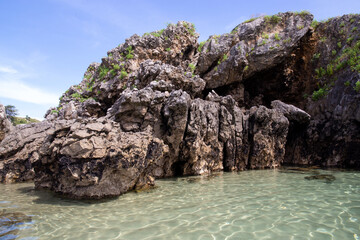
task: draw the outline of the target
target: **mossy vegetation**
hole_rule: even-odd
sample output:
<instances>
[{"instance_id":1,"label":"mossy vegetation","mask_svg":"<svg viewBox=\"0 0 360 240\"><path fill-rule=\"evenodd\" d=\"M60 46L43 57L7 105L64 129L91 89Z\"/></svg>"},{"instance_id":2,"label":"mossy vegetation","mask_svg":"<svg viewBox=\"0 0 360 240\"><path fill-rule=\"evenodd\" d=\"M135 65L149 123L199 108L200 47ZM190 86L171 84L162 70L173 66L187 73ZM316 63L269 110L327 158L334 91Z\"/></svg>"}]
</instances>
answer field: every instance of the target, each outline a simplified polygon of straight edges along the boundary
<instances>
[{"instance_id":1,"label":"mossy vegetation","mask_svg":"<svg viewBox=\"0 0 360 240\"><path fill-rule=\"evenodd\" d=\"M297 29L300 30L304 28L304 25L301 25L297 26Z\"/></svg>"},{"instance_id":2,"label":"mossy vegetation","mask_svg":"<svg viewBox=\"0 0 360 240\"><path fill-rule=\"evenodd\" d=\"M192 36L196 35L195 34L196 27L195 26L193 23L191 24L190 25L184 22L183 25Z\"/></svg>"},{"instance_id":3,"label":"mossy vegetation","mask_svg":"<svg viewBox=\"0 0 360 240\"><path fill-rule=\"evenodd\" d=\"M162 33L163 35L164 29L161 29L161 30L153 32L150 33L151 35L157 37L161 37ZM147 36L148 34L148 33L146 34Z\"/></svg>"},{"instance_id":4,"label":"mossy vegetation","mask_svg":"<svg viewBox=\"0 0 360 240\"><path fill-rule=\"evenodd\" d=\"M319 58L321 54L322 53L314 53L312 59L312 60L316 60L319 59Z\"/></svg>"},{"instance_id":5,"label":"mossy vegetation","mask_svg":"<svg viewBox=\"0 0 360 240\"><path fill-rule=\"evenodd\" d=\"M116 76L118 71L120 70L120 66L117 64L112 64L112 68L113 67L110 71L110 73L112 77Z\"/></svg>"},{"instance_id":6,"label":"mossy vegetation","mask_svg":"<svg viewBox=\"0 0 360 240\"><path fill-rule=\"evenodd\" d=\"M360 73L360 40L358 40L351 48L351 46L344 49L342 52L333 62L337 71L341 69L347 65L354 71Z\"/></svg>"},{"instance_id":7,"label":"mossy vegetation","mask_svg":"<svg viewBox=\"0 0 360 240\"><path fill-rule=\"evenodd\" d=\"M220 37L220 35L212 35L211 38L215 40L215 44L216 42L217 44Z\"/></svg>"},{"instance_id":8,"label":"mossy vegetation","mask_svg":"<svg viewBox=\"0 0 360 240\"><path fill-rule=\"evenodd\" d=\"M274 37L276 41L280 41L281 39L278 33L276 33L275 32Z\"/></svg>"},{"instance_id":9,"label":"mossy vegetation","mask_svg":"<svg viewBox=\"0 0 360 240\"><path fill-rule=\"evenodd\" d=\"M313 92L312 96L312 100L315 101L319 100L326 96L328 93L328 89L325 85L325 87L320 88L316 91Z\"/></svg>"},{"instance_id":10,"label":"mossy vegetation","mask_svg":"<svg viewBox=\"0 0 360 240\"><path fill-rule=\"evenodd\" d=\"M327 37L323 36L325 37L321 37L319 41L321 42L325 42L327 39Z\"/></svg>"},{"instance_id":11,"label":"mossy vegetation","mask_svg":"<svg viewBox=\"0 0 360 240\"><path fill-rule=\"evenodd\" d=\"M262 40L262 42L258 45L261 46L262 46L266 44L267 43L266 40Z\"/></svg>"},{"instance_id":12,"label":"mossy vegetation","mask_svg":"<svg viewBox=\"0 0 360 240\"><path fill-rule=\"evenodd\" d=\"M315 70L315 78L319 80L319 89L313 92L312 99L315 101L322 98L327 95L330 90L332 86L334 86L337 79L336 74L338 73L347 67L355 72L360 73L360 41L357 35L358 27L356 26L349 26L350 22L343 21L337 26L340 28L339 32L341 35L338 42L335 42L336 49L330 49L330 55L324 55L328 57L324 59L330 58L327 63L323 61L319 61L320 65ZM328 42L327 36L322 36L318 41L322 43ZM358 87L353 85L354 90L358 92L360 91L360 83L358 83ZM351 81L347 81L343 84L347 87L351 86ZM313 55L313 59L317 59L321 56L317 53ZM326 30L327 25L324 25L322 29ZM325 22L332 21L330 19ZM332 40L336 40L333 37Z\"/></svg>"},{"instance_id":13,"label":"mossy vegetation","mask_svg":"<svg viewBox=\"0 0 360 240\"><path fill-rule=\"evenodd\" d=\"M264 15L264 19L266 23L275 24L279 23L282 19L280 16L276 15L268 16L269 15L265 16Z\"/></svg>"},{"instance_id":14,"label":"mossy vegetation","mask_svg":"<svg viewBox=\"0 0 360 240\"><path fill-rule=\"evenodd\" d=\"M248 23L252 22L260 17L253 17L255 18L251 18L243 22L244 23Z\"/></svg>"},{"instance_id":15,"label":"mossy vegetation","mask_svg":"<svg viewBox=\"0 0 360 240\"><path fill-rule=\"evenodd\" d=\"M264 33L262 34L262 38L267 39L269 39L269 35Z\"/></svg>"},{"instance_id":16,"label":"mossy vegetation","mask_svg":"<svg viewBox=\"0 0 360 240\"><path fill-rule=\"evenodd\" d=\"M202 41L203 42L200 42L197 50L199 51L197 52L201 52L204 45L205 45L206 41Z\"/></svg>"},{"instance_id":17,"label":"mossy vegetation","mask_svg":"<svg viewBox=\"0 0 360 240\"><path fill-rule=\"evenodd\" d=\"M291 38L290 37L284 40L283 41L284 44L289 43L291 42Z\"/></svg>"},{"instance_id":18,"label":"mossy vegetation","mask_svg":"<svg viewBox=\"0 0 360 240\"><path fill-rule=\"evenodd\" d=\"M317 20L313 20L311 24L311 26L314 30L315 29L319 26L319 22Z\"/></svg>"},{"instance_id":19,"label":"mossy vegetation","mask_svg":"<svg viewBox=\"0 0 360 240\"><path fill-rule=\"evenodd\" d=\"M15 117L17 116L13 117L12 121L13 125L14 125L27 124L33 123L40 122L39 120L31 118L27 116L25 118L19 117Z\"/></svg>"},{"instance_id":20,"label":"mossy vegetation","mask_svg":"<svg viewBox=\"0 0 360 240\"><path fill-rule=\"evenodd\" d=\"M191 69L191 73L194 74L196 67L194 64L191 63L187 66Z\"/></svg>"},{"instance_id":21,"label":"mossy vegetation","mask_svg":"<svg viewBox=\"0 0 360 240\"><path fill-rule=\"evenodd\" d=\"M326 70L322 67L318 68L315 69L316 76L314 76L318 79L321 78L326 75Z\"/></svg>"},{"instance_id":22,"label":"mossy vegetation","mask_svg":"<svg viewBox=\"0 0 360 240\"><path fill-rule=\"evenodd\" d=\"M354 37L353 36L349 36L351 37L347 38L346 42L347 44L351 44L351 43L354 39Z\"/></svg>"},{"instance_id":23,"label":"mossy vegetation","mask_svg":"<svg viewBox=\"0 0 360 240\"><path fill-rule=\"evenodd\" d=\"M128 46L126 49L127 53L126 55L126 59L131 59L135 56L133 55L134 49L133 51L132 46Z\"/></svg>"},{"instance_id":24,"label":"mossy vegetation","mask_svg":"<svg viewBox=\"0 0 360 240\"><path fill-rule=\"evenodd\" d=\"M85 79L88 80L92 77L92 74L90 73L86 73L84 76Z\"/></svg>"},{"instance_id":25,"label":"mossy vegetation","mask_svg":"<svg viewBox=\"0 0 360 240\"><path fill-rule=\"evenodd\" d=\"M102 65L101 65L98 70L98 74L100 75L98 75L100 80L103 80L106 76L109 71L109 69Z\"/></svg>"},{"instance_id":26,"label":"mossy vegetation","mask_svg":"<svg viewBox=\"0 0 360 240\"><path fill-rule=\"evenodd\" d=\"M303 18L306 17L306 16L311 14L309 11L305 10L304 10L300 12L295 11L297 12L294 12L295 16L299 15L300 16Z\"/></svg>"},{"instance_id":27,"label":"mossy vegetation","mask_svg":"<svg viewBox=\"0 0 360 240\"><path fill-rule=\"evenodd\" d=\"M217 64L220 65L220 64L228 59L228 55L226 54L225 54L218 60Z\"/></svg>"},{"instance_id":28,"label":"mossy vegetation","mask_svg":"<svg viewBox=\"0 0 360 240\"><path fill-rule=\"evenodd\" d=\"M231 32L231 34L235 34L238 30L238 26L234 28Z\"/></svg>"},{"instance_id":29,"label":"mossy vegetation","mask_svg":"<svg viewBox=\"0 0 360 240\"><path fill-rule=\"evenodd\" d=\"M122 79L128 76L128 73L123 69L122 71L121 69L120 75L120 79Z\"/></svg>"},{"instance_id":30,"label":"mossy vegetation","mask_svg":"<svg viewBox=\"0 0 360 240\"><path fill-rule=\"evenodd\" d=\"M360 92L360 81L358 80L355 84L354 90L358 93Z\"/></svg>"}]
</instances>

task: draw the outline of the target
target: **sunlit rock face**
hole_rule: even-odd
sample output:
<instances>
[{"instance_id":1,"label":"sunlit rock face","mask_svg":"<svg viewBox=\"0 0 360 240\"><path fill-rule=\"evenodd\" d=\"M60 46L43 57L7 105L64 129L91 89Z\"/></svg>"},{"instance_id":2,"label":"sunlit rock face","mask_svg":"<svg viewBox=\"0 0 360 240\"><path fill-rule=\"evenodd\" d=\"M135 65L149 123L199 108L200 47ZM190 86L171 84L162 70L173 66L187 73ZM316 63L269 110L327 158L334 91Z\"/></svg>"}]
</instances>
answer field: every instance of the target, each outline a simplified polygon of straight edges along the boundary
<instances>
[{"instance_id":1,"label":"sunlit rock face","mask_svg":"<svg viewBox=\"0 0 360 240\"><path fill-rule=\"evenodd\" d=\"M153 187L155 179L174 176L211 174L220 171L238 171L252 169L274 168L286 164L359 167L359 105L359 96L354 87L360 76L352 66L347 65L333 73L338 77L336 81L329 74L315 77L318 72L348 48L360 48L359 39L355 38L349 44L344 40L340 49L330 53L327 46L340 46L332 36L336 36L336 26L351 18L358 19L344 28L349 29L359 24L358 15L349 15L315 26L311 26L313 16L305 12L299 13L286 12L271 16L260 17L240 24L230 33L211 37L205 42L197 43L198 36L193 25L183 21L169 25L165 29L140 36L134 35L108 53L101 63L92 63L88 68L80 84L69 88L61 97L59 106L48 111L44 122L18 127L8 133L0 145L0 181L7 182L34 180L36 188L47 188L73 198L101 198L119 195L131 190ZM322 99L318 97L318 89L326 83L328 87Z\"/></svg>"}]
</instances>

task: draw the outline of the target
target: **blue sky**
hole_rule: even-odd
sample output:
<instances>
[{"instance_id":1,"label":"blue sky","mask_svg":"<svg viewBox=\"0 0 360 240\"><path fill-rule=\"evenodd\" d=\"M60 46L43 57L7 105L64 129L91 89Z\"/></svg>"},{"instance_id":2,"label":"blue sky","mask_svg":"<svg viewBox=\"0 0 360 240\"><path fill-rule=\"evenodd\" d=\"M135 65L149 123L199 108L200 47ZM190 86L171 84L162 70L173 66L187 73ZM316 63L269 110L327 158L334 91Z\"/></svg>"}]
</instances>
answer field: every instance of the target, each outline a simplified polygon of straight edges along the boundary
<instances>
[{"instance_id":1,"label":"blue sky","mask_svg":"<svg viewBox=\"0 0 360 240\"><path fill-rule=\"evenodd\" d=\"M59 96L72 85L77 84L81 81L84 71L91 62L100 62L107 51L115 47L133 34L141 34L164 28L167 23L175 23L180 20L184 20L194 23L200 36L200 41L207 39L209 35L227 33L238 24L251 17L263 14L270 15L278 12L307 10L314 14L316 20L321 20L349 13L359 13L360 7L360 0L344 0L340 1L326 0L279 1L275 0L269 1L258 0L254 1L194 1L183 0L179 1L141 0L135 1L90 0L0 0L0 103L15 105L19 111L20 116L28 115L41 120L48 107L57 106Z\"/></svg>"}]
</instances>

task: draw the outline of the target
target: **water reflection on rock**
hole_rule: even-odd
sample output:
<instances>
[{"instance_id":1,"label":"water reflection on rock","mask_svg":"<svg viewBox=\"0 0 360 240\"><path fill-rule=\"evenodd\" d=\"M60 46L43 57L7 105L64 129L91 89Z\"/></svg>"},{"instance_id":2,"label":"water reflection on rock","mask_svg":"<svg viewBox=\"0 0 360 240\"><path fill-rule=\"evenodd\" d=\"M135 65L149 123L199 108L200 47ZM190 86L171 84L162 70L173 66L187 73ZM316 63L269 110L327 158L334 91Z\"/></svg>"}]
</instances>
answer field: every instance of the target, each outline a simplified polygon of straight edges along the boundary
<instances>
[{"instance_id":1,"label":"water reflection on rock","mask_svg":"<svg viewBox=\"0 0 360 240\"><path fill-rule=\"evenodd\" d=\"M195 176L191 176L183 178L180 178L180 181L184 181L188 183L192 183L205 182L209 181L217 177L222 175L224 173L220 172L215 172L208 175Z\"/></svg>"},{"instance_id":2,"label":"water reflection on rock","mask_svg":"<svg viewBox=\"0 0 360 240\"><path fill-rule=\"evenodd\" d=\"M314 166L310 167L284 167L279 170L282 173L291 173L306 174L311 176L305 176L304 179L309 180L321 180L326 182L327 183L331 183L336 180L335 176L328 174L321 174L320 169L320 167Z\"/></svg>"},{"instance_id":3,"label":"water reflection on rock","mask_svg":"<svg viewBox=\"0 0 360 240\"><path fill-rule=\"evenodd\" d=\"M29 216L20 212L8 212L7 210L3 209L0 213L0 239L16 239L20 229L22 228L24 224L32 221L32 218Z\"/></svg>"},{"instance_id":4,"label":"water reflection on rock","mask_svg":"<svg viewBox=\"0 0 360 240\"><path fill-rule=\"evenodd\" d=\"M309 176L305 177L306 180L323 180L329 183L333 182L336 179L335 176L327 174L321 174L317 175Z\"/></svg>"},{"instance_id":5,"label":"water reflection on rock","mask_svg":"<svg viewBox=\"0 0 360 240\"><path fill-rule=\"evenodd\" d=\"M310 167L285 167L280 169L279 171L283 173L291 173L306 174L310 174L308 173L315 174L320 174L320 172L316 169L320 169L318 168L320 167L314 166Z\"/></svg>"}]
</instances>

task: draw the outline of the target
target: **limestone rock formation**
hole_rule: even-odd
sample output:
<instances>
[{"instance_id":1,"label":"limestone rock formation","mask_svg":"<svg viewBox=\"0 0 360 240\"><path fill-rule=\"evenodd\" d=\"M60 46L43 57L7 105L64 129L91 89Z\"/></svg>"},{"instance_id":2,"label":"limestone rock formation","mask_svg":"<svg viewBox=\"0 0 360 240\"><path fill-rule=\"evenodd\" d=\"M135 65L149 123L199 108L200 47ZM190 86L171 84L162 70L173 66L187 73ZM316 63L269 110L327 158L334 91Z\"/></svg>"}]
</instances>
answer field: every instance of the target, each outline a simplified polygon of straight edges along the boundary
<instances>
[{"instance_id":1,"label":"limestone rock formation","mask_svg":"<svg viewBox=\"0 0 360 240\"><path fill-rule=\"evenodd\" d=\"M359 35L355 26L359 25L359 15L347 15L316 26L312 24L312 15L306 12L296 13L289 12L250 20L240 24L230 33L211 37L203 43L197 43L198 36L193 25L182 21L176 24L169 24L166 29L138 36L134 35L108 53L101 63L94 63L89 66L80 84L69 88L61 97L59 106L48 111L44 122L18 127L10 132L0 144L0 181L7 183L34 179L36 188L47 188L74 198L100 198L118 195L134 189L152 187L156 178L184 175L210 174L219 171L238 171L250 169L276 168L281 165L315 164L325 166L359 167L360 152L359 95L355 87L359 79L358 59ZM336 34L336 29L341 26L344 21L344 36ZM328 65L336 62L343 64L336 68ZM340 49L329 52L329 47ZM344 39L352 34L352 40ZM321 93L321 86L327 89Z\"/></svg>"},{"instance_id":2,"label":"limestone rock formation","mask_svg":"<svg viewBox=\"0 0 360 240\"><path fill-rule=\"evenodd\" d=\"M317 82L315 87L309 92L304 92L312 95L306 99L304 110L309 113L312 117L308 127L301 126L294 130L289 142L287 150L290 154L286 157L286 163L291 164L317 165L331 167L360 168L360 95L360 88L356 90L356 84L360 85L360 36L359 32L360 24L360 14L350 14L330 19L326 22L320 23L315 27L313 35L317 40L313 45L310 66L302 72L310 72L312 76Z\"/></svg>"},{"instance_id":3,"label":"limestone rock formation","mask_svg":"<svg viewBox=\"0 0 360 240\"><path fill-rule=\"evenodd\" d=\"M56 131L64 125L69 125L74 121L67 122L63 120L60 120L55 123L51 123L46 121L38 123L34 123L26 125L19 125L13 128L13 129L0 144L0 166L0 182L13 182L33 180L34 176L33 164L40 159L39 150L48 135Z\"/></svg>"},{"instance_id":4,"label":"limestone rock formation","mask_svg":"<svg viewBox=\"0 0 360 240\"><path fill-rule=\"evenodd\" d=\"M258 72L275 66L284 60L285 57L299 44L299 40L308 32L313 17L309 14L280 13L276 15L261 17L249 22L240 24L229 34L225 34L221 36L214 35L206 41L201 50L198 63L198 70L200 74L206 82L206 88L216 88L236 82L240 82L244 79L248 78Z\"/></svg>"},{"instance_id":5,"label":"limestone rock formation","mask_svg":"<svg viewBox=\"0 0 360 240\"><path fill-rule=\"evenodd\" d=\"M285 117L290 121L295 122L301 124L307 124L310 122L311 116L307 113L301 109L289 104L286 104L282 102L279 100L275 100L271 102L272 109L273 108L279 111L284 114Z\"/></svg>"},{"instance_id":6,"label":"limestone rock formation","mask_svg":"<svg viewBox=\"0 0 360 240\"><path fill-rule=\"evenodd\" d=\"M280 166L283 160L285 153L285 146L289 123L288 119L280 112L275 109L268 109L263 106L258 107L252 107L250 110L250 116L249 120L250 126L249 130L250 140L252 143L250 151L249 162L249 169L262 168L271 168Z\"/></svg>"},{"instance_id":7,"label":"limestone rock formation","mask_svg":"<svg viewBox=\"0 0 360 240\"><path fill-rule=\"evenodd\" d=\"M76 198L100 198L106 196L117 196L135 187L140 187L154 184L154 178L146 173L155 166L161 164L161 160L168 154L168 148L161 139L154 137L148 129L142 132L123 132L119 124L110 120L104 118L100 118L96 120L88 120L80 122L75 122L70 125L65 125L47 137L39 151L41 156L41 160L34 164L36 173L35 182L35 187L47 187L53 190L70 196Z\"/></svg>"}]
</instances>

